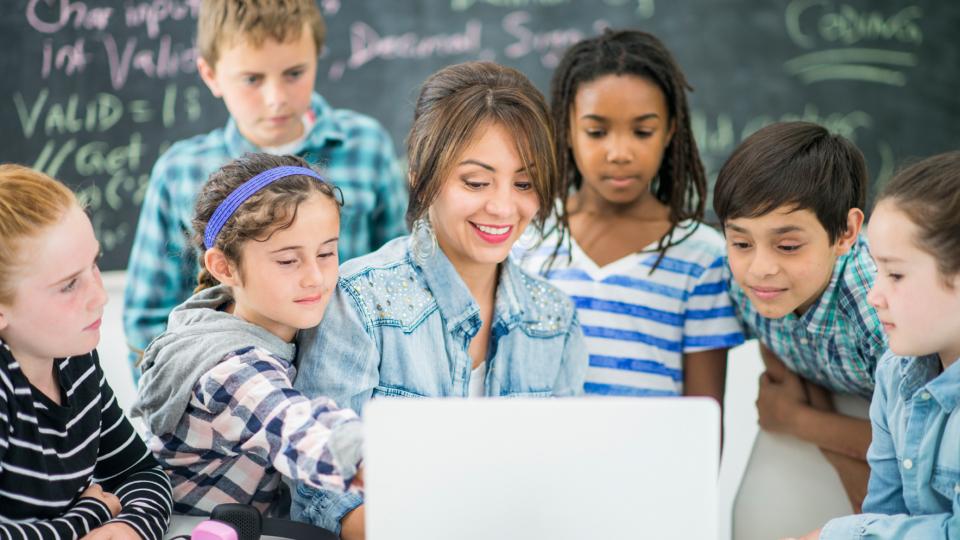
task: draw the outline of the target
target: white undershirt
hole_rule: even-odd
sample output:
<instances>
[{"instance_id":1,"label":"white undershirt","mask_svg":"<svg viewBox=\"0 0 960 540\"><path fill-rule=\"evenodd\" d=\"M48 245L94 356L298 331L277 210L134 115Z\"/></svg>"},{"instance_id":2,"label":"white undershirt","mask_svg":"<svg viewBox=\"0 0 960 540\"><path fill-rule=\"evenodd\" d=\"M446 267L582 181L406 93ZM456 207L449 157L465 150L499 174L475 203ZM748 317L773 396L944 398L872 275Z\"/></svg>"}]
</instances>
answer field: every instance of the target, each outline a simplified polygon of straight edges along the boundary
<instances>
[{"instance_id":1,"label":"white undershirt","mask_svg":"<svg viewBox=\"0 0 960 540\"><path fill-rule=\"evenodd\" d=\"M315 122L311 115L305 114L301 118L303 129L301 136L287 143L270 147L261 147L260 150L271 155L281 155L292 154L294 150L299 148L307 137Z\"/></svg>"},{"instance_id":2,"label":"white undershirt","mask_svg":"<svg viewBox=\"0 0 960 540\"><path fill-rule=\"evenodd\" d=\"M468 397L472 398L477 397L484 397L485 395L484 385L485 379L485 371L486 363L482 361L476 368L472 370L469 383Z\"/></svg>"}]
</instances>

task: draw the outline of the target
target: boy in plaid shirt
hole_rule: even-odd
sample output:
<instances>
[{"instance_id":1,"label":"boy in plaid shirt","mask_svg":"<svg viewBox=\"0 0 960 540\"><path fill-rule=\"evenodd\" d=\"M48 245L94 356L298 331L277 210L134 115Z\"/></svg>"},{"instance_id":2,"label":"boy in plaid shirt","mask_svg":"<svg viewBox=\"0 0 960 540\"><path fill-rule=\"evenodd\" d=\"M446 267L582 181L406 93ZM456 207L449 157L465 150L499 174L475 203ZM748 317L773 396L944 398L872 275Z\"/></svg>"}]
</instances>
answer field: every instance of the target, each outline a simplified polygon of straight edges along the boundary
<instances>
[{"instance_id":1,"label":"boy in plaid shirt","mask_svg":"<svg viewBox=\"0 0 960 540\"><path fill-rule=\"evenodd\" d=\"M757 404L760 426L766 430L789 434L817 445L837 471L853 507L858 510L865 494L869 472L865 457L871 438L870 422L835 412L828 391L870 397L873 391L875 366L887 347L882 324L866 298L877 271L861 232L867 182L866 166L861 152L850 142L812 123L792 122L769 125L747 138L732 154L719 173L714 194L714 208L723 226L732 280L730 294L747 336L758 338L766 370L762 376Z\"/></svg>"},{"instance_id":2,"label":"boy in plaid shirt","mask_svg":"<svg viewBox=\"0 0 960 540\"><path fill-rule=\"evenodd\" d=\"M344 202L341 227L340 256L342 261L375 250L390 239L405 234L406 189L389 135L375 120L352 111L332 108L314 89L317 58L324 42L325 26L314 0L272 0L243 4L228 0L203 0L198 20L198 72L213 94L222 98L232 117L225 127L174 144L156 162L148 185L128 266L128 279L124 297L124 328L128 342L137 357L150 341L164 330L170 310L188 298L196 285L197 255L190 247L191 224L196 194L212 171L248 152L296 155L323 166L326 177L342 191Z\"/></svg>"}]
</instances>

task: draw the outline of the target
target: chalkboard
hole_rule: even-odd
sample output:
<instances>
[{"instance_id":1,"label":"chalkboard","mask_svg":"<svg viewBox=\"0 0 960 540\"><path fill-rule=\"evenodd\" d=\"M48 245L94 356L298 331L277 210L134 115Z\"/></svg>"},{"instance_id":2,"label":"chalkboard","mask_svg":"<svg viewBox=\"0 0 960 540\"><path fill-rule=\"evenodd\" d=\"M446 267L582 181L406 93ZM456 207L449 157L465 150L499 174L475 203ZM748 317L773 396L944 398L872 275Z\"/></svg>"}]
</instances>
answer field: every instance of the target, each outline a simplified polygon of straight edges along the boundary
<instances>
[{"instance_id":1,"label":"chalkboard","mask_svg":"<svg viewBox=\"0 0 960 540\"><path fill-rule=\"evenodd\" d=\"M785 118L816 121L854 140L866 153L872 176L882 182L903 161L960 147L960 2L935 0L780 0L318 0L328 24L328 44L319 64L317 89L334 106L354 109L380 119L402 149L418 86L431 72L447 64L473 59L489 59L522 69L544 92L559 57L568 45L605 27L635 27L654 32L669 45L696 90L691 98L695 131L711 179L737 142L764 124ZM0 160L29 164L69 183L87 200L105 254L104 269L124 269L149 173L157 156L174 141L224 125L226 108L209 94L196 73L193 37L199 0L3 0L0 14L0 123L3 127Z\"/></svg>"}]
</instances>

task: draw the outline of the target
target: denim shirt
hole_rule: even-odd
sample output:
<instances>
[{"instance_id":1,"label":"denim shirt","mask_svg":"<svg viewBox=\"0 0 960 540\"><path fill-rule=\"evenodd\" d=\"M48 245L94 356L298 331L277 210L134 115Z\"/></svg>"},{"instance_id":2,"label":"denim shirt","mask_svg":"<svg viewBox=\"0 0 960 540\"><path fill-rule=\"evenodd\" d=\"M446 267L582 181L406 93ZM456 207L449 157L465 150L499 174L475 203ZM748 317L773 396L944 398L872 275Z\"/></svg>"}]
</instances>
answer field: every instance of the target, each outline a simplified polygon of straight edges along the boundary
<instances>
[{"instance_id":1,"label":"denim shirt","mask_svg":"<svg viewBox=\"0 0 960 540\"><path fill-rule=\"evenodd\" d=\"M341 267L341 276L322 323L316 328L301 333L298 342L299 374L294 386L309 397L326 396L359 412L366 401L377 396L412 397L464 397L468 394L472 362L467 347L482 325L479 306L447 257L439 249L421 265L413 259L409 249L409 236L393 240L372 254L349 261ZM485 396L569 396L581 394L588 362L582 332L571 300L549 282L525 273L509 259L500 265L486 366L484 389ZM362 502L358 494L315 490L299 484L294 495L292 517L338 532L341 518Z\"/></svg>"},{"instance_id":2,"label":"denim shirt","mask_svg":"<svg viewBox=\"0 0 960 540\"><path fill-rule=\"evenodd\" d=\"M871 406L872 442L867 455L871 472L862 514L830 520L821 532L820 539L957 538L960 534L960 414L955 414L960 398L960 362L956 362L939 374L941 363L937 355L918 357L899 357L888 351L878 365L875 391Z\"/></svg>"}]
</instances>

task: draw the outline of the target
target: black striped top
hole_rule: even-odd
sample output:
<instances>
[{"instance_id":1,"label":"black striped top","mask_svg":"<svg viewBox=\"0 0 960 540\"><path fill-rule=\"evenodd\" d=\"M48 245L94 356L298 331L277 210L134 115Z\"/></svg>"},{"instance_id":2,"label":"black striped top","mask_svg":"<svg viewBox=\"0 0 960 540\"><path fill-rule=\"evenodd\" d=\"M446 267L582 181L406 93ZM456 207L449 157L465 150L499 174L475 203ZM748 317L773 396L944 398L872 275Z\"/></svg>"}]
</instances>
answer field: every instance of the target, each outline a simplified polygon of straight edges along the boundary
<instances>
[{"instance_id":1,"label":"black striped top","mask_svg":"<svg viewBox=\"0 0 960 540\"><path fill-rule=\"evenodd\" d=\"M104 376L95 350L89 354L55 361L61 389L61 406L31 386L7 346L0 341L0 539L76 539L111 520L107 506L94 498L78 498L92 482L120 498L122 509L116 519L133 527L145 540L160 540L168 525L172 503L169 480L125 416Z\"/></svg>"}]
</instances>

